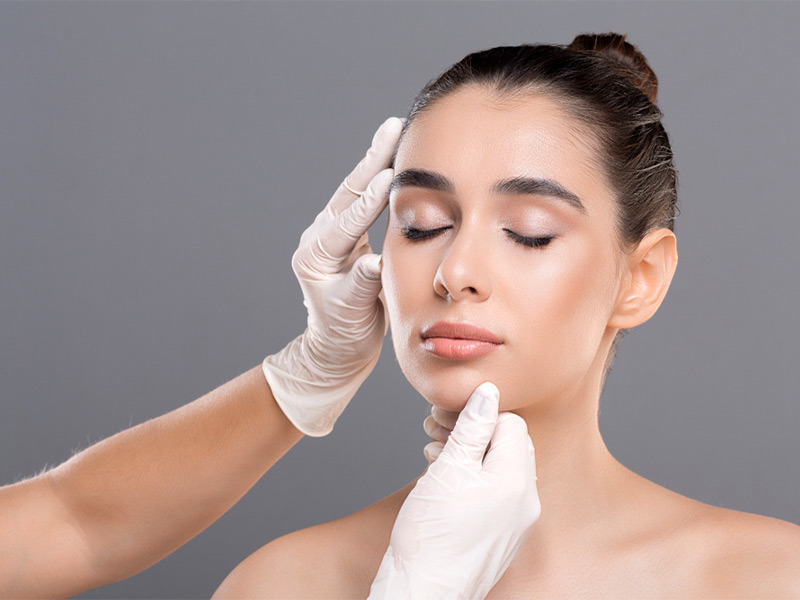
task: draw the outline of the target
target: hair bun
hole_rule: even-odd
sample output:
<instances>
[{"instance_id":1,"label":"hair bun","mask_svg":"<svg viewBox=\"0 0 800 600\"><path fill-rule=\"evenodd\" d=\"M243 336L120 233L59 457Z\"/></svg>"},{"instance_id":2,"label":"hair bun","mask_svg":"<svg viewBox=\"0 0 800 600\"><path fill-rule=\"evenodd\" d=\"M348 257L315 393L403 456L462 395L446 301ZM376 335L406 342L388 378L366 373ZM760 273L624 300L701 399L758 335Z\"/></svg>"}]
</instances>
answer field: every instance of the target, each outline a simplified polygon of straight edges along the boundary
<instances>
[{"instance_id":1,"label":"hair bun","mask_svg":"<svg viewBox=\"0 0 800 600\"><path fill-rule=\"evenodd\" d=\"M641 52L636 47L625 40L627 34L621 34L611 32L603 34L579 34L567 48L574 50L586 50L600 53L614 60L615 66L620 73L627 78L641 91L645 94L652 103L656 102L658 83L656 75Z\"/></svg>"}]
</instances>

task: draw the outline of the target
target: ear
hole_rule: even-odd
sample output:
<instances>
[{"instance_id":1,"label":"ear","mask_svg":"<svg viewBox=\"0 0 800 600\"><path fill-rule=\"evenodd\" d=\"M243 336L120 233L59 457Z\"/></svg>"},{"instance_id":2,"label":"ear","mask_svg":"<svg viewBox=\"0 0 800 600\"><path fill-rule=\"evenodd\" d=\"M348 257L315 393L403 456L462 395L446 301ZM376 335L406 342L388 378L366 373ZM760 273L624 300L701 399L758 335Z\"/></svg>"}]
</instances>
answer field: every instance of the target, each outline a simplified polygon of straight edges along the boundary
<instances>
[{"instance_id":1,"label":"ear","mask_svg":"<svg viewBox=\"0 0 800 600\"><path fill-rule=\"evenodd\" d=\"M622 282L619 291L614 311L607 326L621 329L631 328L645 322L656 312L663 300L671 283L678 262L677 241L674 232L667 228L660 228L646 235L633 253L624 258Z\"/></svg>"}]
</instances>

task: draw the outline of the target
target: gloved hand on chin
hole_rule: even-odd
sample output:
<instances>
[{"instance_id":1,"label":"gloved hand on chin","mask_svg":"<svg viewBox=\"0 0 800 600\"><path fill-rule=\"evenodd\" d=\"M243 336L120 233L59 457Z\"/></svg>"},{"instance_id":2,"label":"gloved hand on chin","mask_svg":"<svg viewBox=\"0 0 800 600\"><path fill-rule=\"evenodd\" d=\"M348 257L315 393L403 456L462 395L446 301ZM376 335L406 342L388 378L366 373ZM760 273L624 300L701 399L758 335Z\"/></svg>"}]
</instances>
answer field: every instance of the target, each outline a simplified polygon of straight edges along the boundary
<instances>
[{"instance_id":1,"label":"gloved hand on chin","mask_svg":"<svg viewBox=\"0 0 800 600\"><path fill-rule=\"evenodd\" d=\"M402 599L472 600L483 599L497 583L518 552L541 512L537 488L534 449L525 421L519 416L509 412L498 413L499 391L491 382L484 382L474 391L444 444L440 440L427 445L425 451L430 463L402 505L391 533L389 544L372 584L368 600ZM431 424L426 421L426 431L433 435Z\"/></svg>"}]
</instances>

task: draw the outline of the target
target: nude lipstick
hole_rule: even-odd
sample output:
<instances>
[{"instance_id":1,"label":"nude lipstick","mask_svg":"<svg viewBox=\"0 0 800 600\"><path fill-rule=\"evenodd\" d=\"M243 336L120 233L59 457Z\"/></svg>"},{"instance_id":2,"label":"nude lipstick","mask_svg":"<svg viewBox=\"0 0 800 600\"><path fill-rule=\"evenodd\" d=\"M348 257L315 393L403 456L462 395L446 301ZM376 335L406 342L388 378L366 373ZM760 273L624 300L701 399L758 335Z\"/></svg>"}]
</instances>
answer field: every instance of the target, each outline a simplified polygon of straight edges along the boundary
<instances>
[{"instance_id":1,"label":"nude lipstick","mask_svg":"<svg viewBox=\"0 0 800 600\"><path fill-rule=\"evenodd\" d=\"M452 323L440 321L422 329L423 347L430 352L442 358L457 359L464 359L477 357L485 355L497 349L503 342L490 331L468 323Z\"/></svg>"}]
</instances>

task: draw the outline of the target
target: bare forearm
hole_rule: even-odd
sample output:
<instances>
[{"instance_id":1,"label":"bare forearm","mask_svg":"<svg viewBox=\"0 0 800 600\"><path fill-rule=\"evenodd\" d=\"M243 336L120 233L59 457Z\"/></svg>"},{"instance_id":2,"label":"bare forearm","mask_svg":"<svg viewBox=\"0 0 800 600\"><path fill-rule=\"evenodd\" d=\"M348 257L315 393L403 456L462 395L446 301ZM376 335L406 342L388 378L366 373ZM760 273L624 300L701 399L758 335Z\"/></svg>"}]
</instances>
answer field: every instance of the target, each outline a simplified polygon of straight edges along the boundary
<instances>
[{"instance_id":1,"label":"bare forearm","mask_svg":"<svg viewBox=\"0 0 800 600\"><path fill-rule=\"evenodd\" d=\"M303 436L289 421L276 403L259 365L195 401L167 414L122 432L94 445L43 476L40 488L50 491L79 531L89 564L77 566L77 571L87 571L85 590L127 577L148 567L186 542L210 525L248 491L256 481ZM42 574L53 564L52 557L41 556ZM28 566L32 575L40 559L34 557Z\"/></svg>"}]
</instances>

